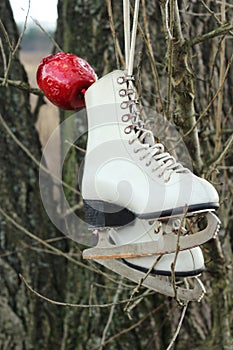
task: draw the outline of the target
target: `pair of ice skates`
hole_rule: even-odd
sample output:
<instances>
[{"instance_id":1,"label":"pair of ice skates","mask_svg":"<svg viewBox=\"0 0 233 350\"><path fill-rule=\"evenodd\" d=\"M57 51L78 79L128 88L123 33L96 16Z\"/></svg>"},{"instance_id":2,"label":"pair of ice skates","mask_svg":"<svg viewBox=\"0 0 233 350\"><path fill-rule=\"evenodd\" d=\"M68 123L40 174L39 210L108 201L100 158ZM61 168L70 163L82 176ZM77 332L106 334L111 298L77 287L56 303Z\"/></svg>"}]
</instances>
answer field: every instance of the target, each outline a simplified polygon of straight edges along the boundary
<instances>
[{"instance_id":1,"label":"pair of ice skates","mask_svg":"<svg viewBox=\"0 0 233 350\"><path fill-rule=\"evenodd\" d=\"M125 71L117 70L98 80L86 91L85 98L88 120L88 141L82 183L82 191L86 212L86 221L94 230L98 230L99 242L97 246L84 251L82 256L86 259L93 259L117 273L158 292L171 296L175 296L182 300L200 300L206 290L197 276L204 270L204 260L200 246L216 235L219 229L219 220L212 212L219 207L219 197L213 186L205 180L196 176L190 171L175 160L169 153L165 151L163 145L155 142L152 132L144 128L144 124L140 118L140 113L137 105L136 94L132 76L127 75ZM185 226L185 222L191 217L203 215L207 218L207 224L204 230L194 233L189 231ZM193 287L180 287L174 283L174 277L191 278L194 283Z\"/></svg>"}]
</instances>

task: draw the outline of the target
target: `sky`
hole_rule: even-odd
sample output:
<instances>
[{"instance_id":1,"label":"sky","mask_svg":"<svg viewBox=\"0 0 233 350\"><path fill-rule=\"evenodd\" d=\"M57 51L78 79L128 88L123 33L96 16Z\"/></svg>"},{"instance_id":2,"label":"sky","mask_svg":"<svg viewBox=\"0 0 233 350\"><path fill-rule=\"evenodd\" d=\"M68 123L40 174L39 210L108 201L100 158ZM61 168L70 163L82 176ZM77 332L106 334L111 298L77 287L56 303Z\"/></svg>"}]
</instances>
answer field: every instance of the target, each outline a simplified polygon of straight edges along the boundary
<instances>
[{"instance_id":1,"label":"sky","mask_svg":"<svg viewBox=\"0 0 233 350\"><path fill-rule=\"evenodd\" d=\"M30 0L30 10L29 15L40 22L40 24L49 29L54 29L56 25L57 13L57 0ZM29 0L10 0L16 23L24 23L29 3ZM31 18L28 19L28 24L32 24L33 22Z\"/></svg>"}]
</instances>

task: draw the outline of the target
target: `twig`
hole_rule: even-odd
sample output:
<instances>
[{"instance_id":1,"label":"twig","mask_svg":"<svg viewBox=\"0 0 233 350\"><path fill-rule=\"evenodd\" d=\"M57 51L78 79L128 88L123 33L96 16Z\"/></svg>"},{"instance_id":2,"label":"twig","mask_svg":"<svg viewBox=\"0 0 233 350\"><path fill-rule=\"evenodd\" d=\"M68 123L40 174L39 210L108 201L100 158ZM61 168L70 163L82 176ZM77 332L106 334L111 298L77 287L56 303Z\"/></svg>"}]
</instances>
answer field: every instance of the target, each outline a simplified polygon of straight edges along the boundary
<instances>
[{"instance_id":1,"label":"twig","mask_svg":"<svg viewBox=\"0 0 233 350\"><path fill-rule=\"evenodd\" d=\"M78 150L85 154L86 152L86 150L82 148L81 147L76 145L68 140L65 140L65 143L69 144L70 146L74 147Z\"/></svg>"},{"instance_id":2,"label":"twig","mask_svg":"<svg viewBox=\"0 0 233 350\"><path fill-rule=\"evenodd\" d=\"M90 308L88 309L95 308L105 308L114 307L117 305L126 304L124 303L128 302L128 299L117 301L117 300L111 303L99 304L79 304L62 302L56 301L45 296L33 289L26 280L22 274L19 274L20 279L21 279L29 290L31 292L37 296L38 297L52 304L59 306L71 307L78 308Z\"/></svg>"},{"instance_id":3,"label":"twig","mask_svg":"<svg viewBox=\"0 0 233 350\"><path fill-rule=\"evenodd\" d=\"M105 277L114 283L120 283L108 274L95 267L90 266L92 265L87 265L73 258L69 255L68 254L63 252L59 249L51 245L44 240L40 238L36 235L32 233L24 227L19 224L14 218L10 216L0 207L0 213L5 219L22 232L26 235L32 239L36 241L57 254L58 255L63 257L69 261L92 272L98 273ZM128 288L130 287L125 284L123 285Z\"/></svg>"},{"instance_id":4,"label":"twig","mask_svg":"<svg viewBox=\"0 0 233 350\"><path fill-rule=\"evenodd\" d=\"M5 38L7 44L11 52L13 49L13 47L11 42L7 31L1 19L0 20L0 27L2 31Z\"/></svg>"},{"instance_id":5,"label":"twig","mask_svg":"<svg viewBox=\"0 0 233 350\"><path fill-rule=\"evenodd\" d=\"M180 331L185 315L188 307L188 302L183 308L179 323L177 327L176 331L169 345L166 349L167 350L171 350L172 346L173 346Z\"/></svg>"},{"instance_id":6,"label":"twig","mask_svg":"<svg viewBox=\"0 0 233 350\"><path fill-rule=\"evenodd\" d=\"M189 47L192 47L207 40L212 39L219 36L225 35L230 32L233 28L233 24L225 23L227 24L223 24L222 26L202 35L197 36L187 42L186 41L186 45Z\"/></svg>"},{"instance_id":7,"label":"twig","mask_svg":"<svg viewBox=\"0 0 233 350\"><path fill-rule=\"evenodd\" d=\"M63 51L61 47L59 45L55 40L52 35L49 34L41 25L38 20L37 20L30 16L30 17L34 22L40 29L43 33L47 35L50 40L56 48L57 50L62 52Z\"/></svg>"},{"instance_id":8,"label":"twig","mask_svg":"<svg viewBox=\"0 0 233 350\"><path fill-rule=\"evenodd\" d=\"M0 82L2 82L2 85L6 85L7 84L20 89L24 91L26 91L35 95L40 96L44 96L44 94L40 89L31 87L30 85L22 81L18 80L11 80L7 78L7 80L5 80L5 78L0 77Z\"/></svg>"},{"instance_id":9,"label":"twig","mask_svg":"<svg viewBox=\"0 0 233 350\"><path fill-rule=\"evenodd\" d=\"M228 63L223 79L222 83L218 88L215 94L210 101L204 110L199 116L194 125L178 140L174 146L174 148L185 138L194 130L203 118L208 112L211 106L218 96L219 92L222 90L226 79L232 64L233 58L233 54L232 54L228 62Z\"/></svg>"},{"instance_id":10,"label":"twig","mask_svg":"<svg viewBox=\"0 0 233 350\"><path fill-rule=\"evenodd\" d=\"M153 79L157 92L160 105L161 112L164 111L163 102L162 96L161 93L160 85L158 72L156 66L156 62L154 56L153 48L151 42L149 28L146 12L145 0L142 0L142 13L144 24L145 30L145 34L142 27L139 22L138 24L138 28L141 36L146 46L148 56L150 61L151 71Z\"/></svg>"},{"instance_id":11,"label":"twig","mask_svg":"<svg viewBox=\"0 0 233 350\"><path fill-rule=\"evenodd\" d=\"M169 39L171 40L173 39L172 30L170 30L169 22L169 4L170 0L166 0L165 5L165 24ZM173 21L170 21L172 23L173 25Z\"/></svg>"},{"instance_id":12,"label":"twig","mask_svg":"<svg viewBox=\"0 0 233 350\"><path fill-rule=\"evenodd\" d=\"M101 340L101 344L100 345L104 344L105 340L106 340L106 336L110 325L114 314L116 304L118 300L119 295L122 289L122 282L123 278L121 276L121 279L119 283L118 287L114 296L113 302L113 306L112 304L111 308L107 322L104 328ZM100 348L103 349L103 347Z\"/></svg>"},{"instance_id":13,"label":"twig","mask_svg":"<svg viewBox=\"0 0 233 350\"><path fill-rule=\"evenodd\" d=\"M163 105L163 98L162 100L160 85L159 78L156 66L156 62L154 57L153 48L151 42L150 34L149 30L149 26L146 14L146 7L145 0L142 0L142 13L145 30L145 35L140 24L138 24L139 30L139 31L145 43L147 49L147 53L149 57L150 63L151 66L153 79L156 87L159 99L161 112L162 111L164 110Z\"/></svg>"},{"instance_id":14,"label":"twig","mask_svg":"<svg viewBox=\"0 0 233 350\"><path fill-rule=\"evenodd\" d=\"M166 1L165 8L165 20L166 26L168 33L168 60L167 69L168 73L167 74L167 99L166 114L169 121L171 118L171 110L172 90L172 86L173 70L174 44L173 40L174 22L174 7L173 0L172 0L170 6L170 17L169 14L169 9L168 5L169 1ZM169 16L170 18L170 27L169 24ZM170 28L171 25L171 30Z\"/></svg>"},{"instance_id":15,"label":"twig","mask_svg":"<svg viewBox=\"0 0 233 350\"><path fill-rule=\"evenodd\" d=\"M77 194L80 194L80 192L71 186L66 183L60 178L56 175L52 173L51 173L49 169L42 165L42 163L37 160L34 156L28 149L28 148L24 146L21 142L14 134L9 127L4 119L0 113L0 121L8 133L14 141L23 151L39 168L41 170L47 174L49 174L52 178L56 180L65 187Z\"/></svg>"},{"instance_id":16,"label":"twig","mask_svg":"<svg viewBox=\"0 0 233 350\"><path fill-rule=\"evenodd\" d=\"M175 298L179 305L185 305L178 299L177 292L176 281L175 272L175 268L179 252L180 252L180 247L179 243L184 221L186 217L188 209L188 208L187 204L186 207L184 209L184 213L180 222L177 234L176 250L173 262L171 265L171 278L174 291Z\"/></svg>"},{"instance_id":17,"label":"twig","mask_svg":"<svg viewBox=\"0 0 233 350\"><path fill-rule=\"evenodd\" d=\"M201 1L201 2L207 11L211 14L218 24L222 25L224 22L225 21L221 21L217 16L214 11L211 10L206 3L202 0ZM228 4L225 2L224 1L225 5L223 6L226 6L233 7L233 5ZM216 1L216 2L221 4L221 5L223 4L222 0L220 1ZM231 31L229 31L229 34L233 35L233 32Z\"/></svg>"},{"instance_id":18,"label":"twig","mask_svg":"<svg viewBox=\"0 0 233 350\"><path fill-rule=\"evenodd\" d=\"M143 293L135 300L135 298L133 297L135 293L132 293L130 297L129 301L126 306L125 305L124 311L126 311L129 319L132 319L131 314L131 312L144 298L146 296L149 294L151 294L151 290L148 289ZM155 292L153 291L152 291L153 293ZM131 302L134 301L133 303Z\"/></svg>"},{"instance_id":19,"label":"twig","mask_svg":"<svg viewBox=\"0 0 233 350\"><path fill-rule=\"evenodd\" d=\"M24 23L23 29L19 37L15 46L15 48L11 42L10 38L6 29L2 21L0 19L0 26L2 30L6 40L7 44L9 48L9 53L8 62L4 68L4 79L2 85L7 85L8 77L12 63L12 62L17 51L22 41L22 39L26 29L29 11L30 9L30 1L32 0L29 0L28 3L28 7Z\"/></svg>"},{"instance_id":20,"label":"twig","mask_svg":"<svg viewBox=\"0 0 233 350\"><path fill-rule=\"evenodd\" d=\"M0 213L5 219L22 232L29 237L34 240L41 244L50 250L57 253L57 255L61 256L75 264L79 266L87 268L88 270L96 272L97 271L93 268L84 264L81 262L75 259L74 259L67 254L58 249L36 235L32 233L24 227L17 222L16 221L13 217L8 215L1 207L0 209Z\"/></svg>"},{"instance_id":21,"label":"twig","mask_svg":"<svg viewBox=\"0 0 233 350\"><path fill-rule=\"evenodd\" d=\"M4 49L3 43L1 37L0 38L0 48L2 56L3 62L3 68L4 72L5 72L7 68L7 64L6 55Z\"/></svg>"},{"instance_id":22,"label":"twig","mask_svg":"<svg viewBox=\"0 0 233 350\"><path fill-rule=\"evenodd\" d=\"M145 317L141 319L137 322L131 326L125 329L124 329L118 333L108 339L103 343L105 344L98 345L98 346L91 349L92 350L97 350L102 346L104 346L110 343L117 338L129 332L138 327L149 317L160 310L163 306L162 303L160 306L148 313Z\"/></svg>"},{"instance_id":23,"label":"twig","mask_svg":"<svg viewBox=\"0 0 233 350\"><path fill-rule=\"evenodd\" d=\"M17 43L16 43L15 47L12 52L12 58L13 58L17 51L22 41L24 34L26 30L28 18L29 13L31 4L31 0L28 0L28 7L27 9L25 18L23 27L22 31L19 36Z\"/></svg>"},{"instance_id":24,"label":"twig","mask_svg":"<svg viewBox=\"0 0 233 350\"><path fill-rule=\"evenodd\" d=\"M130 297L129 301L126 306L125 305L124 311L127 312L129 318L131 319L130 313L131 311L134 307L134 305L131 306L131 301L134 297L135 294L139 292L139 290L143 283L150 274L154 268L161 258L162 257L161 255L157 257L152 265L145 274L143 278L141 278L139 282L135 288L133 290Z\"/></svg>"},{"instance_id":25,"label":"twig","mask_svg":"<svg viewBox=\"0 0 233 350\"><path fill-rule=\"evenodd\" d=\"M220 151L214 158L207 162L207 166L208 168L211 164L212 168L214 168L222 161L229 150L233 143L233 136L232 134L230 138L229 138L224 146L223 150Z\"/></svg>"},{"instance_id":26,"label":"twig","mask_svg":"<svg viewBox=\"0 0 233 350\"><path fill-rule=\"evenodd\" d=\"M223 100L223 89L220 89L218 96L218 101L216 114L215 119L216 132L214 153L215 155L219 153L221 148L222 134L222 120ZM226 44L225 37L222 38L220 45L220 58L219 79L219 86L223 85L224 81L225 63L225 54ZM225 9L226 11L225 4L225 0L222 1L221 10L221 18L222 22L225 22L226 18Z\"/></svg>"},{"instance_id":27,"label":"twig","mask_svg":"<svg viewBox=\"0 0 233 350\"><path fill-rule=\"evenodd\" d=\"M118 69L120 68L120 64L124 66L125 62L124 57L121 51L120 45L116 34L114 22L113 17L111 0L106 0L108 13L109 19L110 28L111 30L114 43L115 48L116 64ZM119 57L120 59L121 62L120 62L119 61Z\"/></svg>"},{"instance_id":28,"label":"twig","mask_svg":"<svg viewBox=\"0 0 233 350\"><path fill-rule=\"evenodd\" d=\"M46 31L37 19L36 19L31 16L30 17L31 19L40 29L49 39L56 48L59 51L63 51L61 47L59 45L55 40L52 35L48 34L50 33ZM21 10L25 12L25 9L21 7Z\"/></svg>"}]
</instances>

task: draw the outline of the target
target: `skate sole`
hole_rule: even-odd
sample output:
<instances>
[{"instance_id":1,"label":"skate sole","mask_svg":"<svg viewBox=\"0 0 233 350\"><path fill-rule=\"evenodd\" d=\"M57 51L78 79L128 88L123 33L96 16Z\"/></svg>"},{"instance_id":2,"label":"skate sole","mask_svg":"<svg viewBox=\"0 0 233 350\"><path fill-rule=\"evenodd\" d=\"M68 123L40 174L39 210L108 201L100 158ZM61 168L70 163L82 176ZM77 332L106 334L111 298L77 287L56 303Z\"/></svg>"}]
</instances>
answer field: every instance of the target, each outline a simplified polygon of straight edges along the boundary
<instances>
[{"instance_id":1,"label":"skate sole","mask_svg":"<svg viewBox=\"0 0 233 350\"><path fill-rule=\"evenodd\" d=\"M191 205L186 208L182 207L156 212L141 214L134 213L129 210L118 205L113 204L102 201L96 200L84 200L85 217L85 221L91 226L96 227L117 227L126 225L133 221L136 217L140 219L149 220L154 220L158 219L163 221L171 217L175 217L184 215L190 216L202 212L214 211L214 210L218 209L219 205L218 203L213 202L197 204L198 205Z\"/></svg>"}]
</instances>

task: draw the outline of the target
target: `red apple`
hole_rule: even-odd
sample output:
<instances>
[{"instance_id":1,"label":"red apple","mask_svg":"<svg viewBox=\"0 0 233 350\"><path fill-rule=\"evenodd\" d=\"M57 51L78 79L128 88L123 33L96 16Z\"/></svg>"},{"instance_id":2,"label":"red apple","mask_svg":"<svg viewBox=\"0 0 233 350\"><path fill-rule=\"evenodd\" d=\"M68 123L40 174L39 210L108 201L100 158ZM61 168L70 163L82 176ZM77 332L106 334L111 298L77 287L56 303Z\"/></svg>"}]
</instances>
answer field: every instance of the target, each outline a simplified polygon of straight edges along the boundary
<instances>
[{"instance_id":1,"label":"red apple","mask_svg":"<svg viewBox=\"0 0 233 350\"><path fill-rule=\"evenodd\" d=\"M98 79L92 67L83 59L70 53L59 52L59 53L50 55L44 58L38 66L37 75L37 81L39 88L43 91L45 95L52 103L61 108L67 110L78 110L85 107L84 95L89 86L93 84Z\"/></svg>"}]
</instances>

